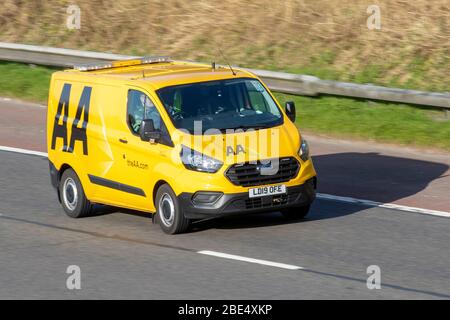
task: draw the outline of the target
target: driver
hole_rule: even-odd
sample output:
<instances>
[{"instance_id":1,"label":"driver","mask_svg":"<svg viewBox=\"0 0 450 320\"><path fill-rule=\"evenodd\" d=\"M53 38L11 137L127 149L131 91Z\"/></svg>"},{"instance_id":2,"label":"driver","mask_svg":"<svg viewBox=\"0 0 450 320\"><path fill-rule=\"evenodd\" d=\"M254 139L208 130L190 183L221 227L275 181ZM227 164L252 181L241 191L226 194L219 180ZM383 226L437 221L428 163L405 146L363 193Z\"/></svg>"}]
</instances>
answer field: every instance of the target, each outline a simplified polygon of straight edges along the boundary
<instances>
[{"instance_id":1,"label":"driver","mask_svg":"<svg viewBox=\"0 0 450 320\"><path fill-rule=\"evenodd\" d=\"M132 127L134 132L138 132L140 128L143 119L144 111L144 107L142 103L140 103L140 101L135 98L134 97L132 104L131 104L129 113L130 115L130 123Z\"/></svg>"}]
</instances>

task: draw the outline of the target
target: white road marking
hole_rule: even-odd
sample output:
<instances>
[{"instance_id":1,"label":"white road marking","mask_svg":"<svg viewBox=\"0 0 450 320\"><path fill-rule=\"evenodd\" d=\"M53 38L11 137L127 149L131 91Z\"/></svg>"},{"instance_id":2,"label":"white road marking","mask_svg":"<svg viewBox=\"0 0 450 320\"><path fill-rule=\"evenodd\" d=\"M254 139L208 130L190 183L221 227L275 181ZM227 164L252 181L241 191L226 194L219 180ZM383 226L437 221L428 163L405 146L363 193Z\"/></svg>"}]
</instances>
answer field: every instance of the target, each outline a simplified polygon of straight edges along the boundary
<instances>
[{"instance_id":1,"label":"white road marking","mask_svg":"<svg viewBox=\"0 0 450 320\"><path fill-rule=\"evenodd\" d=\"M235 255L229 254L213 251L204 250L202 251L198 251L197 253L205 255L213 256L228 259L236 260L241 261L258 264L275 267L291 270L299 270L303 269L302 267L298 266L281 263L264 260L250 258L242 256Z\"/></svg>"},{"instance_id":2,"label":"white road marking","mask_svg":"<svg viewBox=\"0 0 450 320\"><path fill-rule=\"evenodd\" d=\"M36 151L18 148L11 147L5 146L0 146L0 151L5 151L18 153L31 155L35 155L43 157L47 157L48 155L47 153Z\"/></svg>"},{"instance_id":3,"label":"white road marking","mask_svg":"<svg viewBox=\"0 0 450 320\"><path fill-rule=\"evenodd\" d=\"M337 196L325 194L317 193L317 199L328 200L365 205L372 207L375 207L392 209L402 211L438 216L450 218L450 213L448 212L412 207L390 203L384 203L367 200L348 197Z\"/></svg>"},{"instance_id":4,"label":"white road marking","mask_svg":"<svg viewBox=\"0 0 450 320\"><path fill-rule=\"evenodd\" d=\"M373 207L377 207L397 210L407 212L418 213L423 214L443 217L450 218L450 212L440 211L400 205L389 203L383 203L369 200L338 196L326 194L318 193L317 196L318 199L327 200L365 205ZM41 156L42 157L46 157L49 155L47 153L24 149L5 146L0 146L0 151L6 151L24 154Z\"/></svg>"},{"instance_id":5,"label":"white road marking","mask_svg":"<svg viewBox=\"0 0 450 320\"><path fill-rule=\"evenodd\" d=\"M18 100L14 100L10 98L4 97L0 97L0 101L9 102L13 103L14 104L21 104L27 107L32 107L45 108L46 110L47 106L45 105L37 104L35 103L25 102Z\"/></svg>"}]
</instances>

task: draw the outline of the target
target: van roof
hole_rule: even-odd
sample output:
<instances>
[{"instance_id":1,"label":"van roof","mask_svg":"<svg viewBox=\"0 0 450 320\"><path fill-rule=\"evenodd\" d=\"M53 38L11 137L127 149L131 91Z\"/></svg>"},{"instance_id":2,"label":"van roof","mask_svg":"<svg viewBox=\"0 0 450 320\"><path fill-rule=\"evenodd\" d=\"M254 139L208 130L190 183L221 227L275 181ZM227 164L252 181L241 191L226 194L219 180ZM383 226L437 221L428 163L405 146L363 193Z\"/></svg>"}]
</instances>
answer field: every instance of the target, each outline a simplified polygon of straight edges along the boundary
<instances>
[{"instance_id":1,"label":"van roof","mask_svg":"<svg viewBox=\"0 0 450 320\"><path fill-rule=\"evenodd\" d=\"M116 67L106 67L94 70L88 70L84 71L71 69L65 72L73 72L86 75L105 78L126 80L131 81L150 83L155 90L163 87L198 82L247 77L256 78L253 74L242 69L234 68L235 76L228 67L217 66L213 71L212 65L191 62L179 61L167 61L155 63L140 64L124 65L120 65L121 60Z\"/></svg>"}]
</instances>

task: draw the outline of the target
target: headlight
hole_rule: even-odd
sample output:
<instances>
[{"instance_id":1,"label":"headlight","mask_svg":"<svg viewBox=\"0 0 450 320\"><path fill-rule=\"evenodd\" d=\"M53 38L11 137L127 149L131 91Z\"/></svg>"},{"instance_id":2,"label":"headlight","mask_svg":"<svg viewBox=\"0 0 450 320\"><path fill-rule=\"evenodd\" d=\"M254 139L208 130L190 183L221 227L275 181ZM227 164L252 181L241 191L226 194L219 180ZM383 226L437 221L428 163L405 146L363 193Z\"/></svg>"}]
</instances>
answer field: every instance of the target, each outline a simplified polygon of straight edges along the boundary
<instances>
[{"instance_id":1,"label":"headlight","mask_svg":"<svg viewBox=\"0 0 450 320\"><path fill-rule=\"evenodd\" d=\"M300 157L303 161L307 161L308 160L310 155L309 154L309 146L306 140L302 139L300 148L298 152L298 153Z\"/></svg>"},{"instance_id":2,"label":"headlight","mask_svg":"<svg viewBox=\"0 0 450 320\"><path fill-rule=\"evenodd\" d=\"M200 153L185 146L183 146L180 154L182 162L187 169L201 172L214 173L218 171L222 167L223 163L220 161Z\"/></svg>"}]
</instances>

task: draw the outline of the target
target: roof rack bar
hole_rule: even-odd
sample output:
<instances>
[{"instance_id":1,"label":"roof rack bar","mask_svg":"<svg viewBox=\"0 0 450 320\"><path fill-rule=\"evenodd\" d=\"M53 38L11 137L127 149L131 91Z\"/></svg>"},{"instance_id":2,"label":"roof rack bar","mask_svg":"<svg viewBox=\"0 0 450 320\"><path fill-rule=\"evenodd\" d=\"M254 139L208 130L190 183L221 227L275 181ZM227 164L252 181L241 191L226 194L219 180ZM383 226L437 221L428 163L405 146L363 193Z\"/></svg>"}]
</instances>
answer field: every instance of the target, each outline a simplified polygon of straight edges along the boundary
<instances>
[{"instance_id":1,"label":"roof rack bar","mask_svg":"<svg viewBox=\"0 0 450 320\"><path fill-rule=\"evenodd\" d=\"M112 68L113 66L111 62L97 62L93 63L89 63L87 64L75 65L74 68L75 70L84 71L88 71L104 69Z\"/></svg>"},{"instance_id":2,"label":"roof rack bar","mask_svg":"<svg viewBox=\"0 0 450 320\"><path fill-rule=\"evenodd\" d=\"M167 56L145 56L141 58L141 64L149 64L156 63L171 62L172 60Z\"/></svg>"},{"instance_id":3,"label":"roof rack bar","mask_svg":"<svg viewBox=\"0 0 450 320\"><path fill-rule=\"evenodd\" d=\"M151 64L168 62L173 61L169 57L165 56L145 56L137 59L121 60L105 62L99 62L77 65L74 66L74 69L80 71L90 71L106 69L118 67L133 66L147 64Z\"/></svg>"}]
</instances>

